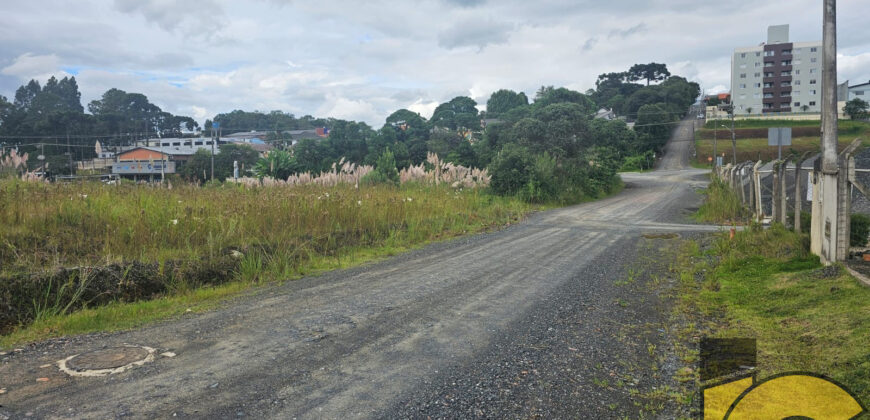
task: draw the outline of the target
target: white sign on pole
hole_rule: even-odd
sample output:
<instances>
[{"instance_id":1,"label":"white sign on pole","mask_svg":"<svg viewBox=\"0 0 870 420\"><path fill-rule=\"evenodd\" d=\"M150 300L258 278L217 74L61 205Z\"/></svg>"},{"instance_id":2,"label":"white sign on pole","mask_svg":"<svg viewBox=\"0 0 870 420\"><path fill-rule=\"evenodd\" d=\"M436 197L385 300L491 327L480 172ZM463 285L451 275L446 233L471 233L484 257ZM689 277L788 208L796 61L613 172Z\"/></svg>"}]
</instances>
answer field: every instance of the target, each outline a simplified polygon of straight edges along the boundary
<instances>
[{"instance_id":1,"label":"white sign on pole","mask_svg":"<svg viewBox=\"0 0 870 420\"><path fill-rule=\"evenodd\" d=\"M791 127L774 127L768 129L768 146L790 146L792 138L792 131Z\"/></svg>"}]
</instances>

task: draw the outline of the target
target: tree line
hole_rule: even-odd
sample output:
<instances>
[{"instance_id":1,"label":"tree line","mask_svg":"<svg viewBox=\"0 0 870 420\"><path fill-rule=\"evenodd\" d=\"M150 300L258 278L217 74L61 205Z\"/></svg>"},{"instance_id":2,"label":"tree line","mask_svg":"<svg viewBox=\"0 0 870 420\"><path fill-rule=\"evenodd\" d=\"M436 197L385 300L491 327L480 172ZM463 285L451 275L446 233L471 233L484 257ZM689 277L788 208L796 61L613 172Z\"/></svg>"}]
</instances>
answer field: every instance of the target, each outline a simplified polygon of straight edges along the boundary
<instances>
[{"instance_id":1,"label":"tree line","mask_svg":"<svg viewBox=\"0 0 870 420\"><path fill-rule=\"evenodd\" d=\"M275 111L267 113L236 110L205 121L205 134L209 136L212 122L219 122L223 133L253 129L267 131L276 149L261 161L249 148L223 146L215 163L216 178L230 177L234 160L257 175L284 178L294 173L324 171L340 160L373 165L390 160L399 169L424 162L428 153L435 153L447 161L469 167L488 168L492 176L492 191L502 194L519 194L531 201L572 201L609 192L618 182L618 169L644 169L650 165L652 154L662 149L675 123L700 94L699 85L671 74L662 63L638 64L623 72L601 74L594 88L583 93L562 87L542 86L532 98L509 89L498 90L487 100L485 113L479 111L475 100L462 95L439 105L429 119L404 108L391 113L379 129L362 122L301 116ZM149 131L166 136L179 134L180 126L197 127L192 119L170 115L149 102L144 95L112 89L88 105L89 114L84 113L74 78L50 79L43 88L34 80L19 89L12 104L0 97L0 134L77 132L100 134ZM210 167L210 150L193 157L183 175L191 179L204 180L210 171L204 171L207 156ZM285 131L327 127L330 135L322 139L304 139L292 145ZM622 120L593 119L595 112L600 108L612 109ZM636 123L632 130L626 122Z\"/></svg>"}]
</instances>

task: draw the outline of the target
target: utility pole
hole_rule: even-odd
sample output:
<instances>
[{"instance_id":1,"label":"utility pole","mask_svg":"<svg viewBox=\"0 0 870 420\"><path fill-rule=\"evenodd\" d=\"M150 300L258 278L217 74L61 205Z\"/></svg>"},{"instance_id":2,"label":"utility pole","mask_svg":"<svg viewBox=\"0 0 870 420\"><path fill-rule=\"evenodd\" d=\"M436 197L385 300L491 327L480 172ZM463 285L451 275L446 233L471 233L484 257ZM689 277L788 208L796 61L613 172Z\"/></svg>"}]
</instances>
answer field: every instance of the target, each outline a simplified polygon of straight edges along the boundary
<instances>
[{"instance_id":1,"label":"utility pole","mask_svg":"<svg viewBox=\"0 0 870 420\"><path fill-rule=\"evenodd\" d=\"M73 169L73 158L70 147L70 139L69 132L67 132L67 153L68 157L70 174L71 176L75 174L75 172Z\"/></svg>"},{"instance_id":2,"label":"utility pole","mask_svg":"<svg viewBox=\"0 0 870 420\"><path fill-rule=\"evenodd\" d=\"M736 165L736 135L734 129L734 107L732 102L730 109L731 125L732 149L733 154L732 157L732 165Z\"/></svg>"},{"instance_id":3,"label":"utility pole","mask_svg":"<svg viewBox=\"0 0 870 420\"><path fill-rule=\"evenodd\" d=\"M717 135L718 131L716 126L714 124L714 131L713 152L713 168L715 173L715 169L716 170L718 162L717 145Z\"/></svg>"},{"instance_id":4,"label":"utility pole","mask_svg":"<svg viewBox=\"0 0 870 420\"><path fill-rule=\"evenodd\" d=\"M838 252L838 236L840 223L847 223L848 214L840 214L839 197L839 188L844 187L839 185L838 146L836 92L836 0L823 0L823 46L821 119L822 117L821 165L818 184L820 194L814 196L814 205L813 220L813 230L811 234L811 249L819 254L823 262L827 264L846 259L844 253Z\"/></svg>"}]
</instances>

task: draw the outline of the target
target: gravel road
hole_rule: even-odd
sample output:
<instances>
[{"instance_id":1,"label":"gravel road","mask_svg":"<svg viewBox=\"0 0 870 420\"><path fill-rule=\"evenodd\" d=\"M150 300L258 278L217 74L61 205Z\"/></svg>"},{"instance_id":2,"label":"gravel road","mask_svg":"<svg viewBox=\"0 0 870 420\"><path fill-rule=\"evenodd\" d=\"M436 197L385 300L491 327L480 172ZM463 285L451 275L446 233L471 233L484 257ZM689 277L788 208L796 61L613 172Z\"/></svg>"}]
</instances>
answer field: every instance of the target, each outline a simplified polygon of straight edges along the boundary
<instances>
[{"instance_id":1,"label":"gravel road","mask_svg":"<svg viewBox=\"0 0 870 420\"><path fill-rule=\"evenodd\" d=\"M618 381L637 387L654 386L661 372L640 356L663 337L633 330L634 326L662 323L664 309L653 288L614 286L615 282L655 263L656 248L641 236L649 233L710 231L718 228L693 224L685 216L699 205L700 197L694 190L704 185L704 171L685 169L691 144L686 138L693 122L687 120L678 127L657 172L623 175L627 187L620 194L595 202L534 214L524 222L496 232L439 243L371 265L329 273L259 290L207 313L189 315L133 331L66 338L32 344L0 357L0 418L158 418L177 417L210 418L262 417L279 418L597 418L608 418L637 409L629 392L612 385ZM72 378L58 371L55 362L75 353L123 344L145 345L176 354L119 374L94 378Z\"/></svg>"}]
</instances>

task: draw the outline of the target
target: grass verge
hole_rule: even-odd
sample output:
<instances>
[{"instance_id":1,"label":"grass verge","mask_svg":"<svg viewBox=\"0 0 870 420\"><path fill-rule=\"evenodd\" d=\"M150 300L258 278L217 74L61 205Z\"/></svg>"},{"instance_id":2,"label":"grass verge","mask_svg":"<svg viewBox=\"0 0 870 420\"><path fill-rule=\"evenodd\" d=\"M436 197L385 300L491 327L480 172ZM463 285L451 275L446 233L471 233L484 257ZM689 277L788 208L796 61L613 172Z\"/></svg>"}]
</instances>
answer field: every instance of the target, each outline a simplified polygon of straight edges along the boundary
<instances>
[{"instance_id":1,"label":"grass verge","mask_svg":"<svg viewBox=\"0 0 870 420\"><path fill-rule=\"evenodd\" d=\"M805 234L796 234L778 223L766 230L753 224L730 239L725 233L685 242L675 258L679 278L674 315L684 321L677 348L684 348L679 357L690 366L697 362L697 341L700 336L756 338L757 342L758 379L763 379L778 373L793 371L810 371L829 376L848 387L865 404L870 403L870 288L865 287L838 266L823 267L816 256L809 253L809 237ZM710 184L712 189L720 189L719 193L709 193L706 209L732 209L733 191Z\"/></svg>"},{"instance_id":2,"label":"grass verge","mask_svg":"<svg viewBox=\"0 0 870 420\"><path fill-rule=\"evenodd\" d=\"M748 210L742 205L739 199L731 187L725 182L715 176L711 176L711 182L703 192L707 197L699 209L693 216L697 221L719 224L745 224L749 216Z\"/></svg>"}]
</instances>

